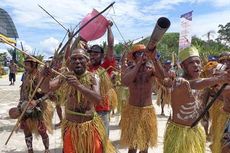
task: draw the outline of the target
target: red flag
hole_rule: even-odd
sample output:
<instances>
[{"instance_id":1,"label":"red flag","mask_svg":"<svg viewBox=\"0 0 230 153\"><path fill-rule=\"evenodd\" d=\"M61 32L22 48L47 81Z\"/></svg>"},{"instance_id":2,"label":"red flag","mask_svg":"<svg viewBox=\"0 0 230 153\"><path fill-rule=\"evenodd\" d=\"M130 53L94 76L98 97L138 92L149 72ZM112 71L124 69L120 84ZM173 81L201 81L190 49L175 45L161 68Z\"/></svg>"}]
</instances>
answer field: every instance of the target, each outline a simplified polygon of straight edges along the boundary
<instances>
[{"instance_id":1,"label":"red flag","mask_svg":"<svg viewBox=\"0 0 230 153\"><path fill-rule=\"evenodd\" d=\"M103 36L106 31L107 27L109 23L107 19L102 15L100 15L96 18L86 26L80 31L80 36L87 41L90 41L95 40ZM82 26L88 21L99 13L96 9L92 9L94 10L86 16L81 22L80 27Z\"/></svg>"}]
</instances>

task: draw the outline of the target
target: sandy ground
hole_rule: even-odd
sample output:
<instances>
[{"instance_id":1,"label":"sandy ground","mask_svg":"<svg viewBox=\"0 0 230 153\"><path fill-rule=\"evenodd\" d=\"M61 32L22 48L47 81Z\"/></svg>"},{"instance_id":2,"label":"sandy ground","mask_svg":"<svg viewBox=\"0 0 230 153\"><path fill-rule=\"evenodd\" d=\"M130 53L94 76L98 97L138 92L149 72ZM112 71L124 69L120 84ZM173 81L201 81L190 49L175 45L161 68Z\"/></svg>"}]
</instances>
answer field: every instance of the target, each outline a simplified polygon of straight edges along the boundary
<instances>
[{"instance_id":1,"label":"sandy ground","mask_svg":"<svg viewBox=\"0 0 230 153\"><path fill-rule=\"evenodd\" d=\"M21 80L21 75L18 73L16 83L14 86L9 86L8 76L3 76L0 80L0 153L26 153L27 148L24 140L24 135L21 130L13 134L10 140L6 146L5 143L8 137L16 122L16 120L8 118L8 111L11 107L15 107L17 105L19 98L19 87L21 83L20 78ZM168 108L165 109L166 117L160 115L160 108L155 103L156 96L153 96L153 103L156 109L157 116L158 122L158 147L149 149L149 153L163 153L163 138L166 122L168 117L170 113L170 109ZM118 124L120 119L120 115L115 115L111 117L110 128L110 139L115 146L116 146L120 153L124 153L127 152L127 149L120 149L119 145L120 131ZM61 130L56 128L53 133L49 135L50 141L50 149L51 153L62 153ZM42 143L41 138L33 139L33 146L35 153L44 153L44 148ZM59 122L57 115L55 113L53 120L53 124ZM207 143L206 152L210 153Z\"/></svg>"}]
</instances>

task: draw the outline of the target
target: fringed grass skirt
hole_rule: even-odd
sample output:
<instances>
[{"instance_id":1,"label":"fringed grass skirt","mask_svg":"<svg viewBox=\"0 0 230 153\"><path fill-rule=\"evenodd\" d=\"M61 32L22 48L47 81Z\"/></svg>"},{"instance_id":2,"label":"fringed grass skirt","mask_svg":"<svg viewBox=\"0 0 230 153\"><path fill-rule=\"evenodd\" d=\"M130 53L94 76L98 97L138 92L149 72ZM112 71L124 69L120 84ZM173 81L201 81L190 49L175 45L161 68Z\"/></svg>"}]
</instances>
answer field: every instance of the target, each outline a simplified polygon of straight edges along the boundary
<instances>
[{"instance_id":1,"label":"fringed grass skirt","mask_svg":"<svg viewBox=\"0 0 230 153\"><path fill-rule=\"evenodd\" d=\"M82 123L78 123L67 121L68 120L63 121L63 132L62 130L63 138L63 147L64 153L115 153L116 151L112 144L110 142L105 132L105 129L101 119L97 116L96 115L93 119L93 120Z\"/></svg>"},{"instance_id":2,"label":"fringed grass skirt","mask_svg":"<svg viewBox=\"0 0 230 153\"><path fill-rule=\"evenodd\" d=\"M159 106L168 104L169 106L171 99L171 97L170 90L164 87L159 86L161 87L158 89L157 96L157 105Z\"/></svg>"},{"instance_id":3,"label":"fringed grass skirt","mask_svg":"<svg viewBox=\"0 0 230 153\"><path fill-rule=\"evenodd\" d=\"M120 125L121 127L121 139L120 141L121 147L126 148L144 150L150 147L156 146L157 142L157 122L156 117L155 110L153 106L142 107L138 107L127 104L122 112L122 117Z\"/></svg>"},{"instance_id":4,"label":"fringed grass skirt","mask_svg":"<svg viewBox=\"0 0 230 153\"><path fill-rule=\"evenodd\" d=\"M167 125L165 134L164 139L164 153L204 153L205 151L205 144L206 140L205 133L202 127L199 125L193 128L188 127L190 126L185 126L177 124L172 122L168 122Z\"/></svg>"},{"instance_id":5,"label":"fringed grass skirt","mask_svg":"<svg viewBox=\"0 0 230 153\"><path fill-rule=\"evenodd\" d=\"M222 152L226 152L224 151L227 150L229 151L230 137L230 117L226 123L224 133L222 135L221 144L221 148ZM226 114L230 115L229 113Z\"/></svg>"},{"instance_id":6,"label":"fringed grass skirt","mask_svg":"<svg viewBox=\"0 0 230 153\"><path fill-rule=\"evenodd\" d=\"M117 108L118 103L118 99L117 94L113 88L112 88L107 92L109 93L107 93L109 98L110 104L111 109L114 110Z\"/></svg>"},{"instance_id":7,"label":"fringed grass skirt","mask_svg":"<svg viewBox=\"0 0 230 153\"><path fill-rule=\"evenodd\" d=\"M212 149L212 153L220 153L221 151L221 143L222 135L224 131L225 125L228 119L228 115L229 116L226 112L225 114L222 109L224 104L223 101L217 100L213 105L210 110L211 123L210 132L211 136L211 140L212 144L210 146L211 151Z\"/></svg>"},{"instance_id":8,"label":"fringed grass skirt","mask_svg":"<svg viewBox=\"0 0 230 153\"><path fill-rule=\"evenodd\" d=\"M129 92L127 87L122 86L118 86L117 85L116 90L118 101L117 111L120 113L121 113L122 109L126 103L127 103L128 99Z\"/></svg>"},{"instance_id":9,"label":"fringed grass skirt","mask_svg":"<svg viewBox=\"0 0 230 153\"><path fill-rule=\"evenodd\" d=\"M53 132L52 123L53 113L54 109L52 104L50 100L45 100L47 101L42 102L42 116L39 118L28 118L24 121L21 123L21 127L23 130L25 126L27 126L29 131L30 131L36 135L34 136L38 136L39 135L38 128L46 130L48 130L49 133L51 133ZM24 125L25 124L27 125Z\"/></svg>"}]
</instances>

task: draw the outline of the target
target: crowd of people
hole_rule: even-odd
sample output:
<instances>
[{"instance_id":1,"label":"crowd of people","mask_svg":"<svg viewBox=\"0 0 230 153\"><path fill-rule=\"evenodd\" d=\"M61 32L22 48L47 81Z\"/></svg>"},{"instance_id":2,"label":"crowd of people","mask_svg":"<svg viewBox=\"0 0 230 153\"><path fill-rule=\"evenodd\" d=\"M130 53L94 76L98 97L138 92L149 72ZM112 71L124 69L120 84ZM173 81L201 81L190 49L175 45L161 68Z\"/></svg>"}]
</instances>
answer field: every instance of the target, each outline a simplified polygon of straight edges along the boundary
<instances>
[{"instance_id":1,"label":"crowd of people","mask_svg":"<svg viewBox=\"0 0 230 153\"><path fill-rule=\"evenodd\" d=\"M164 153L205 153L205 143L211 140L211 149L213 153L226 153L230 152L230 125L229 121L230 105L230 70L230 52L223 52L216 61L211 60L204 64L199 55L199 51L193 46L188 47L179 52L179 66L184 73L180 76L173 67L171 61L162 61L158 60L156 48L152 49L147 48L144 44L134 44L131 48L129 52L125 53L119 62L114 58L114 40L111 28L113 22L109 22L107 30L108 38L107 48L103 48L99 45L94 45L87 48L87 42L81 39L69 46L70 52L70 56L60 55L55 54L49 66L41 67L35 57L29 56L25 59L24 64L25 70L20 92L20 99L17 108L10 112L11 118L16 118L26 109L20 122L20 128L24 131L26 145L29 153L33 153L33 134L41 136L45 149L45 153L49 153L49 137L47 132L52 133L52 117L54 109L51 104L52 102L56 104L57 113L60 119L60 123L55 126L62 129L63 153L114 153L119 151L112 144L109 139L109 126L110 116L115 110L122 116L119 124L121 131L120 142L120 146L124 148L128 148L128 153L147 153L149 148L157 145L158 130L157 125L157 119L152 98L153 90L158 94L158 104L162 106L162 110L161 114L164 115L164 104L170 105L172 111L167 123L164 138ZM216 96L217 92L225 84L224 91L220 94L206 116L197 124L192 126L209 104L209 100ZM15 80L15 76L10 75L11 85ZM12 74L15 70L12 65Z\"/></svg>"}]
</instances>

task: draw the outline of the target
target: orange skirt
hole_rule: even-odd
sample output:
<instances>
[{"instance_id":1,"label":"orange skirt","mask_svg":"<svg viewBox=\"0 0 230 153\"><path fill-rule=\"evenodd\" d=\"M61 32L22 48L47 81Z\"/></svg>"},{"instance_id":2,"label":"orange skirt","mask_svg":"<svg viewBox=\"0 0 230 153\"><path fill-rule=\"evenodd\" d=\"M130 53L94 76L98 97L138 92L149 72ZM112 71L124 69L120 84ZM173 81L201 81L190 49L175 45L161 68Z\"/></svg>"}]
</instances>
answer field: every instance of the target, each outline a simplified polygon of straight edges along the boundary
<instances>
[{"instance_id":1,"label":"orange skirt","mask_svg":"<svg viewBox=\"0 0 230 153\"><path fill-rule=\"evenodd\" d=\"M70 129L66 129L66 131L64 135L64 142L63 146L64 150L64 153L78 153L82 152L77 150L81 150L83 148L80 148L76 150L75 150L73 145L72 143L71 134L72 136L71 131ZM94 146L94 153L103 153L103 146L100 140L99 135L94 129L94 138L93 142ZM87 141L88 143L87 138L83 138L86 139L83 141L87 143ZM81 144L84 145L87 150L87 144ZM90 153L89 149L88 151L84 151Z\"/></svg>"},{"instance_id":2,"label":"orange skirt","mask_svg":"<svg viewBox=\"0 0 230 153\"><path fill-rule=\"evenodd\" d=\"M64 153L114 153L117 151L116 150L111 143L108 138L105 132L105 129L102 121L100 117L96 115L97 116L94 116L92 120L81 123L72 122L67 120L64 120L62 126L63 145L63 149Z\"/></svg>"}]
</instances>

